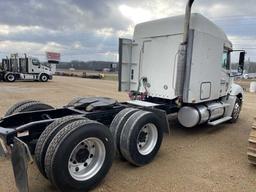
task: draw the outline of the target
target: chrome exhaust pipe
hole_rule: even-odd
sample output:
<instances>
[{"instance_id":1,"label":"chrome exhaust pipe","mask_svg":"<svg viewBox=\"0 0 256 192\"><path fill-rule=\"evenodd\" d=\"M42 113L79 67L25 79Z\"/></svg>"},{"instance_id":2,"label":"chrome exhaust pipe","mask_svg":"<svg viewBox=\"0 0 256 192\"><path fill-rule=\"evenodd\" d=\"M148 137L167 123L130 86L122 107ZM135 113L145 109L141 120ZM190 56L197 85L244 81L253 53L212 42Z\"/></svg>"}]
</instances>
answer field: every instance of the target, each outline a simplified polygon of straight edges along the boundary
<instances>
[{"instance_id":1,"label":"chrome exhaust pipe","mask_svg":"<svg viewBox=\"0 0 256 192\"><path fill-rule=\"evenodd\" d=\"M186 6L186 9L184 23L184 29L183 40L180 45L179 47L178 54L177 68L175 88L175 93L180 99L181 101L183 94L183 90L184 86L186 62L187 50L187 46L189 34L190 23L191 11L192 5L194 1L195 0L188 0L188 2Z\"/></svg>"},{"instance_id":2,"label":"chrome exhaust pipe","mask_svg":"<svg viewBox=\"0 0 256 192\"><path fill-rule=\"evenodd\" d=\"M190 24L191 10L194 0L189 0L187 3L186 7L185 18L184 25L184 29L183 42L181 43L186 44L187 44L188 38L188 36Z\"/></svg>"}]
</instances>

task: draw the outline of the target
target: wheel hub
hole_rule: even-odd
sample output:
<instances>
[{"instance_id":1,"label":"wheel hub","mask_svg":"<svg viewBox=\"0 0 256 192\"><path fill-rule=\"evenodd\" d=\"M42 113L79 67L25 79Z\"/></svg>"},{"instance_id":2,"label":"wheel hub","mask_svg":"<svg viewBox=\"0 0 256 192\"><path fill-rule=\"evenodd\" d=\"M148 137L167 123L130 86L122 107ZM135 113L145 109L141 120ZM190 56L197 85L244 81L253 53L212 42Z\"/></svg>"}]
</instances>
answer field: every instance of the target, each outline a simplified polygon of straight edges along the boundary
<instances>
[{"instance_id":1,"label":"wheel hub","mask_svg":"<svg viewBox=\"0 0 256 192\"><path fill-rule=\"evenodd\" d=\"M236 103L234 107L234 110L233 115L235 119L237 119L239 115L240 111L240 107L241 108L239 103Z\"/></svg>"},{"instance_id":2,"label":"wheel hub","mask_svg":"<svg viewBox=\"0 0 256 192\"><path fill-rule=\"evenodd\" d=\"M140 131L139 138L139 142L145 142L147 137L147 132L142 131L141 133Z\"/></svg>"},{"instance_id":3,"label":"wheel hub","mask_svg":"<svg viewBox=\"0 0 256 192\"><path fill-rule=\"evenodd\" d=\"M7 78L9 81L13 81L14 80L14 76L12 75L8 75Z\"/></svg>"},{"instance_id":4,"label":"wheel hub","mask_svg":"<svg viewBox=\"0 0 256 192\"><path fill-rule=\"evenodd\" d=\"M45 81L47 80L47 77L46 76L42 76L42 80Z\"/></svg>"},{"instance_id":5,"label":"wheel hub","mask_svg":"<svg viewBox=\"0 0 256 192\"><path fill-rule=\"evenodd\" d=\"M141 153L143 155L147 155L153 151L156 145L158 138L158 131L156 127L153 123L149 123L145 125L144 125L142 129L140 131L137 138L137 148L140 154Z\"/></svg>"},{"instance_id":6,"label":"wheel hub","mask_svg":"<svg viewBox=\"0 0 256 192\"><path fill-rule=\"evenodd\" d=\"M86 139L82 141L75 147L70 155L68 165L68 170L71 176L75 179L79 181L84 181L89 179L96 175L101 168L104 162L106 154L106 150L104 144L100 139L93 137Z\"/></svg>"},{"instance_id":7,"label":"wheel hub","mask_svg":"<svg viewBox=\"0 0 256 192\"><path fill-rule=\"evenodd\" d=\"M88 150L86 149L79 149L79 150L76 155L76 159L78 163L80 163L85 162L88 158L90 154Z\"/></svg>"}]
</instances>

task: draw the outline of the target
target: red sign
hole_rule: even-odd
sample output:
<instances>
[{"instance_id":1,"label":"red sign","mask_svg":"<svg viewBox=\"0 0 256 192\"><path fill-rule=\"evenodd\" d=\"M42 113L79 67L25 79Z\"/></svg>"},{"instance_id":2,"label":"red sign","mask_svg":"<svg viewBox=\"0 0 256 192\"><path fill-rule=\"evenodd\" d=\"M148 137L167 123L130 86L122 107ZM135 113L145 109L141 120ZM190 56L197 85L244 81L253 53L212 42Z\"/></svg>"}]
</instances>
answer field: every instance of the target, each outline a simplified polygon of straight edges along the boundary
<instances>
[{"instance_id":1,"label":"red sign","mask_svg":"<svg viewBox=\"0 0 256 192\"><path fill-rule=\"evenodd\" d=\"M46 52L46 54L47 60L56 61L60 61L60 53L52 52Z\"/></svg>"}]
</instances>

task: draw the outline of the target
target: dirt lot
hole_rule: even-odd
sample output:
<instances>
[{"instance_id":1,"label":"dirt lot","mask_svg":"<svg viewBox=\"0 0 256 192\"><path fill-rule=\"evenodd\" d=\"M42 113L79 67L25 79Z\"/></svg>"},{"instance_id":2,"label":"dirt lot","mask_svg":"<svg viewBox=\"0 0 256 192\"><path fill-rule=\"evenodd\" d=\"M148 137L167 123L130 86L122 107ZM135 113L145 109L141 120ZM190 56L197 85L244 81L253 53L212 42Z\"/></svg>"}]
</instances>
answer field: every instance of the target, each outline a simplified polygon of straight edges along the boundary
<instances>
[{"instance_id":1,"label":"dirt lot","mask_svg":"<svg viewBox=\"0 0 256 192\"><path fill-rule=\"evenodd\" d=\"M218 191L249 192L255 191L256 181L256 168L248 164L246 155L247 147L247 141L253 116L256 116L256 94L246 93L244 105L239 121L235 124L228 123L214 127L204 125L193 129L187 130L179 126L176 120L170 121L172 131L170 136L165 136L161 149L154 161L145 167L137 168L130 165L126 162L116 160L113 165L110 172L104 180L94 191L114 191L118 192L125 191L174 191L181 192L185 191L196 192ZM93 80L67 77L55 77L54 80L48 83L28 82L6 83L0 82L0 116L2 116L8 107L20 100L29 99L37 99L57 107L65 104L76 96L103 96L112 97L122 101L128 99L126 94L116 92L118 84L114 81ZM0 160L0 192L16 191L11 168L9 161L2 158ZM30 188L32 192L56 191L56 189L45 179L39 173L35 165L29 167Z\"/></svg>"}]
</instances>

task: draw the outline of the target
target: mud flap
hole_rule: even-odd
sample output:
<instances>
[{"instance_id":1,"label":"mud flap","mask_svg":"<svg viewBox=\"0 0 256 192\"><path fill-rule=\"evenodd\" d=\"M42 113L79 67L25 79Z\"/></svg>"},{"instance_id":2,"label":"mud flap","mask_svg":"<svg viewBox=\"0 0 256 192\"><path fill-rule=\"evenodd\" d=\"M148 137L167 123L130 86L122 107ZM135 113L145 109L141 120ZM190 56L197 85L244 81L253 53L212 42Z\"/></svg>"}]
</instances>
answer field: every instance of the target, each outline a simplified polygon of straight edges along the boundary
<instances>
[{"instance_id":1,"label":"mud flap","mask_svg":"<svg viewBox=\"0 0 256 192\"><path fill-rule=\"evenodd\" d=\"M14 143L12 149L11 158L14 175L16 184L16 186L19 192L27 192L29 191L28 186L28 176L27 171L28 165L28 161L33 162L32 157L29 150L27 145L22 141L19 139L15 137L14 139Z\"/></svg>"},{"instance_id":2,"label":"mud flap","mask_svg":"<svg viewBox=\"0 0 256 192\"><path fill-rule=\"evenodd\" d=\"M6 157L8 153L8 151L3 140L0 138L0 157Z\"/></svg>"}]
</instances>

